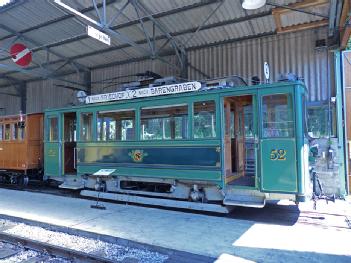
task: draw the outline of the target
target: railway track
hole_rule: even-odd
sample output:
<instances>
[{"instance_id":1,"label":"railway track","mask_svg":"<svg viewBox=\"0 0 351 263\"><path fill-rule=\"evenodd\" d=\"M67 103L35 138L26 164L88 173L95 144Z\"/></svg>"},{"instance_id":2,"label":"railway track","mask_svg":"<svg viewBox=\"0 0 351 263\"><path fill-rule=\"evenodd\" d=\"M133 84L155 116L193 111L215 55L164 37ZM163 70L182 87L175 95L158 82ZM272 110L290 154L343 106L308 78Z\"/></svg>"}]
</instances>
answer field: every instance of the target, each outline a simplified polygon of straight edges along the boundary
<instances>
[{"instance_id":1,"label":"railway track","mask_svg":"<svg viewBox=\"0 0 351 263\"><path fill-rule=\"evenodd\" d=\"M0 263L17 262L30 263L49 262L61 263L84 262L88 263L92 262L147 263L176 263L180 262L191 263L207 263L214 262L214 258L204 256L182 251L159 247L111 237L78 230L72 232L68 229L47 224L39 223L35 221L24 221L18 218L4 217L0 216Z\"/></svg>"},{"instance_id":2,"label":"railway track","mask_svg":"<svg viewBox=\"0 0 351 263\"><path fill-rule=\"evenodd\" d=\"M48 262L52 261L64 263L69 262L85 263L96 262L106 263L117 262L112 260L105 258L64 247L56 246L51 244L38 241L22 237L1 232L0 235L0 241L2 245L11 244L7 248L3 249L3 255L0 254L0 262L3 261L10 260L14 257L21 261L17 262ZM28 256L21 256L19 255L24 252L27 252Z\"/></svg>"}]
</instances>

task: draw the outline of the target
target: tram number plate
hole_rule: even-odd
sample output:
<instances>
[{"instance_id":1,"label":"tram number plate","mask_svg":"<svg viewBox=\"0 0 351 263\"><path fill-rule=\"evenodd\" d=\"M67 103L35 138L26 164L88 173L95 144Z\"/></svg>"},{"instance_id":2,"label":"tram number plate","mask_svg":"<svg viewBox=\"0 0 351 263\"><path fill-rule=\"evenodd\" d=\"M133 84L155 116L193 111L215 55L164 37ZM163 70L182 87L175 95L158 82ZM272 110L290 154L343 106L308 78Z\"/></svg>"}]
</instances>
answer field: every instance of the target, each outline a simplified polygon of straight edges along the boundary
<instances>
[{"instance_id":1,"label":"tram number plate","mask_svg":"<svg viewBox=\"0 0 351 263\"><path fill-rule=\"evenodd\" d=\"M286 150L282 149L272 149L270 155L270 160L274 161L278 160L279 161L285 161L286 159Z\"/></svg>"}]
</instances>

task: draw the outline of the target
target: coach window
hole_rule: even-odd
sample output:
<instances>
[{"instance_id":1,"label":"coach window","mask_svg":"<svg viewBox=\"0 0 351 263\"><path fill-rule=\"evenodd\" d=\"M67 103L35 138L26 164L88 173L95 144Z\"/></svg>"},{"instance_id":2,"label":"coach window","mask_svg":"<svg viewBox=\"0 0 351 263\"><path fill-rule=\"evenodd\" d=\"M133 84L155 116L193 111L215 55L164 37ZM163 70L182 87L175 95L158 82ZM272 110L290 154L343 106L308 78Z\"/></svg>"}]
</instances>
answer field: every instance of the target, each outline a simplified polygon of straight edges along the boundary
<instances>
[{"instance_id":1,"label":"coach window","mask_svg":"<svg viewBox=\"0 0 351 263\"><path fill-rule=\"evenodd\" d=\"M5 139L6 140L10 140L11 131L11 127L10 124L5 124L5 129L4 127L5 133L5 137L4 135Z\"/></svg>"},{"instance_id":2,"label":"coach window","mask_svg":"<svg viewBox=\"0 0 351 263\"><path fill-rule=\"evenodd\" d=\"M12 125L12 140L17 140L18 138L18 136L19 128L17 123L10 124Z\"/></svg>"},{"instance_id":3,"label":"coach window","mask_svg":"<svg viewBox=\"0 0 351 263\"><path fill-rule=\"evenodd\" d=\"M97 132L98 136L98 141L126 141L135 139L135 112L132 110L120 110L122 111L104 112L98 112Z\"/></svg>"},{"instance_id":4,"label":"coach window","mask_svg":"<svg viewBox=\"0 0 351 263\"><path fill-rule=\"evenodd\" d=\"M276 95L271 95L262 97L263 131L263 137L267 138L278 137L294 137L294 127L293 116L291 95L285 94L280 94Z\"/></svg>"},{"instance_id":5,"label":"coach window","mask_svg":"<svg viewBox=\"0 0 351 263\"><path fill-rule=\"evenodd\" d=\"M58 141L58 118L56 117L52 117L50 118L49 119L49 132L48 137L49 135L49 141Z\"/></svg>"},{"instance_id":6,"label":"coach window","mask_svg":"<svg viewBox=\"0 0 351 263\"><path fill-rule=\"evenodd\" d=\"M163 140L184 139L188 138L188 105L183 104L181 105L176 105L160 107L144 108L141 109L141 140Z\"/></svg>"},{"instance_id":7,"label":"coach window","mask_svg":"<svg viewBox=\"0 0 351 263\"><path fill-rule=\"evenodd\" d=\"M25 136L25 128L22 122L22 124L20 123L15 124L18 126L18 133L17 131L18 136L18 140L23 141Z\"/></svg>"},{"instance_id":8,"label":"coach window","mask_svg":"<svg viewBox=\"0 0 351 263\"><path fill-rule=\"evenodd\" d=\"M90 141L92 140L93 126L93 113L81 113L81 128L80 137L81 141Z\"/></svg>"},{"instance_id":9,"label":"coach window","mask_svg":"<svg viewBox=\"0 0 351 263\"><path fill-rule=\"evenodd\" d=\"M3 124L0 124L0 141L2 141L3 140L4 128Z\"/></svg>"},{"instance_id":10,"label":"coach window","mask_svg":"<svg viewBox=\"0 0 351 263\"><path fill-rule=\"evenodd\" d=\"M194 105L194 138L215 138L216 136L216 120L215 101L204 101L200 102L195 102Z\"/></svg>"}]
</instances>

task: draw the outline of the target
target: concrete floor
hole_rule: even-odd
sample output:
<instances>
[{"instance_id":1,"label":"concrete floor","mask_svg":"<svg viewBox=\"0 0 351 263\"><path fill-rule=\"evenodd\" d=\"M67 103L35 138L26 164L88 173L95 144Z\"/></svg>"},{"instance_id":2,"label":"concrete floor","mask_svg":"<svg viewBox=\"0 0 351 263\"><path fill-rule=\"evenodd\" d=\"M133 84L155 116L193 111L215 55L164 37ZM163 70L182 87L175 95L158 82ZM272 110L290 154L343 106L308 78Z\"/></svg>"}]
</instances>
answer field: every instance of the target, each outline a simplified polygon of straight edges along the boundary
<instances>
[{"instance_id":1,"label":"concrete floor","mask_svg":"<svg viewBox=\"0 0 351 263\"><path fill-rule=\"evenodd\" d=\"M229 216L218 216L189 213L129 205L105 203L107 210L97 210L89 208L93 201L36 193L0 189L0 214L16 217L118 237L139 242L193 253L216 258L216 263L230 262L351 262L351 202L340 201L326 206L323 201L318 204L318 210L313 212L311 203L301 204L299 209L292 205L270 206L262 209L244 208L234 210Z\"/></svg>"}]
</instances>

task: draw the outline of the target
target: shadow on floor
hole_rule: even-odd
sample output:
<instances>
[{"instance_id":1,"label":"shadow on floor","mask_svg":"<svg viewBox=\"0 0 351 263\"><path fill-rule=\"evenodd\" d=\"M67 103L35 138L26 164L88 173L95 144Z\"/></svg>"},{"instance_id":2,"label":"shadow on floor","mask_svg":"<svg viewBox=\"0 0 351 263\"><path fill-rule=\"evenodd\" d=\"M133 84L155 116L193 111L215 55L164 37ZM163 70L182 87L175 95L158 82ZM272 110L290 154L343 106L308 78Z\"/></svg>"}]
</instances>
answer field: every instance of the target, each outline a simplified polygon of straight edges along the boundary
<instances>
[{"instance_id":1,"label":"shadow on floor","mask_svg":"<svg viewBox=\"0 0 351 263\"><path fill-rule=\"evenodd\" d=\"M228 216L229 218L247 220L251 220L260 223L274 224L288 226L294 225L298 220L300 213L298 206L294 205L285 206L279 205L272 203L273 204L268 204L263 208L240 207L236 207Z\"/></svg>"},{"instance_id":2,"label":"shadow on floor","mask_svg":"<svg viewBox=\"0 0 351 263\"><path fill-rule=\"evenodd\" d=\"M337 255L321 253L300 251L288 250L273 249L259 248L243 247L233 246L233 253L223 253L213 262L218 263L241 262L275 262L273 263L280 262L284 263L289 262L297 262L320 263L324 262L328 263L333 262L347 263L351 262L351 257L344 255Z\"/></svg>"}]
</instances>

